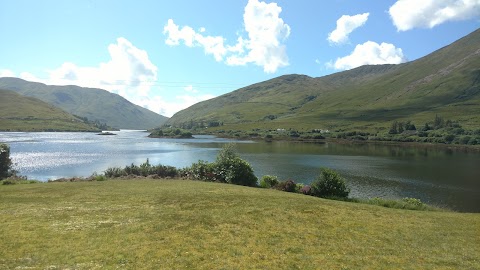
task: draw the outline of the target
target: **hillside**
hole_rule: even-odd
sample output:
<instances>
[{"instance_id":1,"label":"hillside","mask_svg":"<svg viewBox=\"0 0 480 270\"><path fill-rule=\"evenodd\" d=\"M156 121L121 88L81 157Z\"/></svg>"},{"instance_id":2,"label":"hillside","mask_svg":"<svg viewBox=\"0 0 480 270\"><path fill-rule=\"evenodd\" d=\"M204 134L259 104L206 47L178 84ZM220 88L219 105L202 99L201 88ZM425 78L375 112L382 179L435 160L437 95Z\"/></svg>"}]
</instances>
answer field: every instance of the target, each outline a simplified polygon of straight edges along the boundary
<instances>
[{"instance_id":1,"label":"hillside","mask_svg":"<svg viewBox=\"0 0 480 270\"><path fill-rule=\"evenodd\" d=\"M363 66L355 69L317 78L313 78L303 75L286 75L246 87L213 99L196 104L175 114L167 123L174 126L184 126L193 123L220 122L231 128L245 129L256 128L285 128L310 129L314 128L371 129L384 129L394 120L411 120L420 124L433 119L437 114L459 121L465 127L480 127L480 33L479 29L467 36L418 60L398 65Z\"/></svg>"},{"instance_id":2,"label":"hillside","mask_svg":"<svg viewBox=\"0 0 480 270\"><path fill-rule=\"evenodd\" d=\"M1 244L0 269L197 269L479 269L480 214L413 211L329 200L273 190L187 180L108 180L100 182L53 183L8 186L0 185L0 240Z\"/></svg>"},{"instance_id":3,"label":"hillside","mask_svg":"<svg viewBox=\"0 0 480 270\"><path fill-rule=\"evenodd\" d=\"M132 103L120 96L101 89L87 88L76 86L54 86L46 85L41 83L31 82L16 78L6 78L0 78L0 88L15 91L20 94L37 98L52 105L60 108L72 114L87 118L91 121L98 121L101 123L105 123L114 128L131 129L148 129L162 125L167 119L167 118Z\"/></svg>"},{"instance_id":4,"label":"hillside","mask_svg":"<svg viewBox=\"0 0 480 270\"><path fill-rule=\"evenodd\" d=\"M98 129L92 126L86 124L81 120L62 110L35 98L23 96L14 92L0 89L0 130L3 131L62 131L98 131Z\"/></svg>"}]
</instances>

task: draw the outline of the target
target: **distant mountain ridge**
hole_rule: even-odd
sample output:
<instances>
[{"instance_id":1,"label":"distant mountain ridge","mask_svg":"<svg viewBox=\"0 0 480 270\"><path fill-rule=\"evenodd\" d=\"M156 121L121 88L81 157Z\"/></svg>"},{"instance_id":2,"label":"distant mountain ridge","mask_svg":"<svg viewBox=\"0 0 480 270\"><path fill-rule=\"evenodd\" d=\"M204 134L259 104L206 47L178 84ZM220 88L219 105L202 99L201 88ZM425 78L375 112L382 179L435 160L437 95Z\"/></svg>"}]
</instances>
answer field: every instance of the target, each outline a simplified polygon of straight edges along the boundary
<instances>
[{"instance_id":1,"label":"distant mountain ridge","mask_svg":"<svg viewBox=\"0 0 480 270\"><path fill-rule=\"evenodd\" d=\"M115 128L126 129L150 129L162 125L168 118L155 113L140 106L134 104L120 96L102 89L90 88L68 85L70 86L59 86L47 85L40 83L27 81L17 78L5 77L0 79L0 88L13 91L23 95L37 98L52 105L56 106L72 114L87 118L91 121L98 121Z\"/></svg>"},{"instance_id":2,"label":"distant mountain ridge","mask_svg":"<svg viewBox=\"0 0 480 270\"><path fill-rule=\"evenodd\" d=\"M21 95L12 91L0 89L0 131L99 131L98 128L86 123L70 114L56 107L35 98Z\"/></svg>"},{"instance_id":3,"label":"distant mountain ridge","mask_svg":"<svg viewBox=\"0 0 480 270\"><path fill-rule=\"evenodd\" d=\"M166 124L174 126L187 126L192 123L220 122L233 128L245 129L256 128L328 128L351 129L385 128L392 120L413 120L419 124L431 120L438 114L448 118L460 121L465 127L480 127L480 29L465 37L424 57L411 62L395 65L368 65L318 78L301 75L286 75L248 86L210 100L201 102L175 114Z\"/></svg>"}]
</instances>

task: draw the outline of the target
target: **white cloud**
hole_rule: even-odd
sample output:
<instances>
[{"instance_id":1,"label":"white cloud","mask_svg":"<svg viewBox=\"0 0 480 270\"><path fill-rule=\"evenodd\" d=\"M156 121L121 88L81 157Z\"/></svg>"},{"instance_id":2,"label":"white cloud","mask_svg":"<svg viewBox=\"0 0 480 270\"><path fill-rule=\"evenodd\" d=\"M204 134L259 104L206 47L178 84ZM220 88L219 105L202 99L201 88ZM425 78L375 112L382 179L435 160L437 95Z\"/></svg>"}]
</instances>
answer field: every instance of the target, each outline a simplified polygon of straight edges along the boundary
<instances>
[{"instance_id":1,"label":"white cloud","mask_svg":"<svg viewBox=\"0 0 480 270\"><path fill-rule=\"evenodd\" d=\"M362 14L358 14L353 16L345 15L341 16L337 21L336 25L336 29L329 33L327 40L334 44L339 44L344 43L348 41L348 35L356 29L364 25L368 19L369 13L364 13Z\"/></svg>"},{"instance_id":2,"label":"white cloud","mask_svg":"<svg viewBox=\"0 0 480 270\"><path fill-rule=\"evenodd\" d=\"M131 102L163 115L169 117L178 111L186 108L197 102L216 97L208 94L201 94L191 84L182 89L188 94L174 96L172 100L166 100L164 97L157 95L152 87L158 83L157 78L157 68L150 60L147 52L136 47L125 38L118 38L116 43L110 44L108 48L110 59L108 62L98 64L98 66L84 67L80 67L73 63L66 62L56 69L48 71L48 78L41 79L30 73L26 72L21 73L20 77L26 80L45 83L51 85L78 85L80 86L104 89L122 96ZM0 77L7 76L16 76L11 70L0 70Z\"/></svg>"},{"instance_id":3,"label":"white cloud","mask_svg":"<svg viewBox=\"0 0 480 270\"><path fill-rule=\"evenodd\" d=\"M105 89L112 92L115 92L128 99L138 95L147 97L152 85L157 79L157 68L149 59L147 52L136 47L125 38L118 38L116 43L109 45L108 49L110 56L110 60L95 67L80 67L72 63L67 62L63 64L59 68L49 71L49 78L46 83L50 84L61 85L72 84L89 87Z\"/></svg>"},{"instance_id":4,"label":"white cloud","mask_svg":"<svg viewBox=\"0 0 480 270\"><path fill-rule=\"evenodd\" d=\"M417 28L432 28L448 21L457 21L480 17L480 0L424 0L420 1L416 0L398 0L395 4L390 7L389 12L392 20L398 31L405 31Z\"/></svg>"},{"instance_id":5,"label":"white cloud","mask_svg":"<svg viewBox=\"0 0 480 270\"><path fill-rule=\"evenodd\" d=\"M276 3L272 3L268 4L257 0L249 0L244 11L244 25L248 38L239 36L235 45L225 45L225 39L221 36L205 36L200 33L206 32L204 28L200 29L199 33L195 32L192 27L188 26L178 27L171 18L169 19L163 33L168 36L165 42L168 45L175 46L179 45L181 41L188 47L203 47L206 54L210 54L214 56L216 61L223 61L228 65L234 66L252 63L262 67L266 73L275 73L277 69L289 65L284 42L290 35L290 27L279 16L282 10Z\"/></svg>"},{"instance_id":6,"label":"white cloud","mask_svg":"<svg viewBox=\"0 0 480 270\"><path fill-rule=\"evenodd\" d=\"M196 103L216 97L216 96L208 94L202 95L177 95L173 101L167 101L160 96L148 97L138 97L134 103L159 113L162 115L169 117L173 116L178 111L188 108Z\"/></svg>"},{"instance_id":7,"label":"white cloud","mask_svg":"<svg viewBox=\"0 0 480 270\"><path fill-rule=\"evenodd\" d=\"M194 89L193 85L186 85L188 86L184 87L184 90L187 92L193 93L197 93L200 92L196 89Z\"/></svg>"},{"instance_id":8,"label":"white cloud","mask_svg":"<svg viewBox=\"0 0 480 270\"><path fill-rule=\"evenodd\" d=\"M333 63L326 64L328 66L338 70L346 70L365 65L393 64L397 64L401 63L406 62L406 58L404 56L401 48L396 48L393 44L385 43L378 44L377 42L368 41L363 44L357 45L353 52L349 55L344 57L339 58Z\"/></svg>"},{"instance_id":9,"label":"white cloud","mask_svg":"<svg viewBox=\"0 0 480 270\"><path fill-rule=\"evenodd\" d=\"M0 72L0 77L15 77L15 73L13 71L6 69L1 69Z\"/></svg>"}]
</instances>

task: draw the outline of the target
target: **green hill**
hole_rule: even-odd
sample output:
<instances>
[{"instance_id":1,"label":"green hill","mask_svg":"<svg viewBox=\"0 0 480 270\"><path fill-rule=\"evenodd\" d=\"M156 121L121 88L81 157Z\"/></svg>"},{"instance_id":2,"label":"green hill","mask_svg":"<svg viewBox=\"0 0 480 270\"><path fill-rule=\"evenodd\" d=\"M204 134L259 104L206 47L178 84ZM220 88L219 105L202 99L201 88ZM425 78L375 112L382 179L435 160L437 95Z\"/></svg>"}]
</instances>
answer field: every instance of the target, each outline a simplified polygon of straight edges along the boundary
<instances>
[{"instance_id":1,"label":"green hill","mask_svg":"<svg viewBox=\"0 0 480 270\"><path fill-rule=\"evenodd\" d=\"M76 86L54 86L46 85L41 83L31 82L16 78L6 78L0 78L0 88L15 91L20 94L37 98L52 105L56 106L72 114L87 118L91 121L98 121L101 123L105 123L114 128L133 129L148 129L162 125L167 119L167 118L132 103L120 96L101 89L87 88Z\"/></svg>"},{"instance_id":2,"label":"green hill","mask_svg":"<svg viewBox=\"0 0 480 270\"><path fill-rule=\"evenodd\" d=\"M81 120L62 110L35 98L23 96L12 91L4 90L0 90L0 131L46 131L50 130L61 131L99 131L96 127L86 124Z\"/></svg>"},{"instance_id":3,"label":"green hill","mask_svg":"<svg viewBox=\"0 0 480 270\"><path fill-rule=\"evenodd\" d=\"M244 129L257 128L282 128L311 129L315 128L370 129L384 129L394 120L404 121L411 120L420 124L433 120L437 114L459 122L467 128L480 126L480 33L480 29L452 44L415 61L397 65L362 66L355 69L317 78L301 75L286 75L246 87L213 99L196 104L174 115L167 123L174 126L186 126L197 123L219 122L232 128Z\"/></svg>"},{"instance_id":4,"label":"green hill","mask_svg":"<svg viewBox=\"0 0 480 270\"><path fill-rule=\"evenodd\" d=\"M221 269L479 269L480 239L480 214L416 211L384 208L376 206L343 202L272 190L206 182L181 180L110 180L101 182L58 183L0 186L0 244L0 269Z\"/></svg>"}]
</instances>

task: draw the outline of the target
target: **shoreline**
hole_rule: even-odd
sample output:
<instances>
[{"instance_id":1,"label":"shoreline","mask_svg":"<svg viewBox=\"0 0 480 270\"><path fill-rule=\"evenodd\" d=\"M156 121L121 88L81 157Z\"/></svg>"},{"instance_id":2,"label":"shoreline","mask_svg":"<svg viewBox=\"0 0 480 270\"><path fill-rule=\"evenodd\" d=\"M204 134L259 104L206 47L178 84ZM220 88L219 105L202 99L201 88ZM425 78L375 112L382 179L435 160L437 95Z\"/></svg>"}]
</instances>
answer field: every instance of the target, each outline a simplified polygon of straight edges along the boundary
<instances>
[{"instance_id":1,"label":"shoreline","mask_svg":"<svg viewBox=\"0 0 480 270\"><path fill-rule=\"evenodd\" d=\"M306 143L321 144L332 143L348 145L355 145L370 144L375 145L398 146L403 146L425 148L435 148L455 151L459 151L475 153L480 153L480 145L470 145L448 144L433 143L411 142L385 141L361 140L354 140L333 138L317 139L287 138L289 137L271 138L267 139L259 137L244 137L226 136L222 136L219 134L208 134L213 135L219 138L232 139L243 141L249 140L253 141L276 142Z\"/></svg>"}]
</instances>

